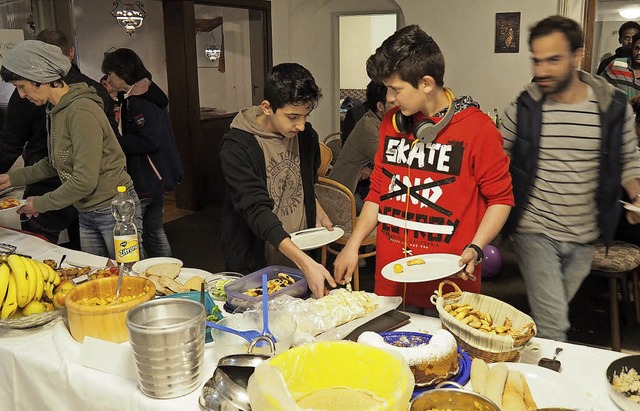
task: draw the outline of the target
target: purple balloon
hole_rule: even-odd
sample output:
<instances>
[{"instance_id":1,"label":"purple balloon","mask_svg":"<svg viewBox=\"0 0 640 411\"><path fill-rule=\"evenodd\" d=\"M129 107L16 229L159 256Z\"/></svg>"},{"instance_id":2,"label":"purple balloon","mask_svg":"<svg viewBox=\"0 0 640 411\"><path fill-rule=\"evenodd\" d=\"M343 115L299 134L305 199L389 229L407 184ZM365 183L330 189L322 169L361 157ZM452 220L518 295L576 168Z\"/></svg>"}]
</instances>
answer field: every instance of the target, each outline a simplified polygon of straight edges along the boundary
<instances>
[{"instance_id":1,"label":"purple balloon","mask_svg":"<svg viewBox=\"0 0 640 411\"><path fill-rule=\"evenodd\" d=\"M502 257L501 253L498 248L492 245L487 245L483 250L484 254L484 258L482 264L482 277L490 277L497 274L500 270L502 266Z\"/></svg>"}]
</instances>

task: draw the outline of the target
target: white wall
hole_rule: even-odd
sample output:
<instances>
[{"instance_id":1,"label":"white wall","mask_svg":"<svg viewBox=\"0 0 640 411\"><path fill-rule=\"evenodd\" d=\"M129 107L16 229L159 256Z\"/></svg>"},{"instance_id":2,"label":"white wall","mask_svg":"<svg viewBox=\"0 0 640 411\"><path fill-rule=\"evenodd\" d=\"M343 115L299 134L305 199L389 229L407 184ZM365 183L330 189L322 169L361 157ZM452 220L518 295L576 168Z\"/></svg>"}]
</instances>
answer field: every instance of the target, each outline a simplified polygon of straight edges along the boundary
<instances>
[{"instance_id":1,"label":"white wall","mask_svg":"<svg viewBox=\"0 0 640 411\"><path fill-rule=\"evenodd\" d=\"M76 30L76 37L78 64L82 72L97 81L102 77L101 66L105 52L111 48L129 48L133 50L139 55L146 67L153 74L153 80L163 90L167 93L167 85L166 62L162 5L161 1L153 0L144 2L147 15L141 28L129 36L110 14L113 6L111 1L99 0L74 0L74 22Z\"/></svg>"},{"instance_id":2,"label":"white wall","mask_svg":"<svg viewBox=\"0 0 640 411\"><path fill-rule=\"evenodd\" d=\"M225 65L226 69L224 73L219 72L217 67L202 67L206 64L198 64L198 76L200 103L201 107L213 107L231 112L251 105L251 71L250 58L249 23L248 10L244 9L211 6L207 5L195 5L194 9L196 18L214 18L219 16L223 17ZM210 41L210 33L199 33L197 37L204 37L198 43L206 43ZM199 49L197 50L199 63L204 49L198 45ZM218 45L222 45L222 36L217 36L216 40Z\"/></svg>"},{"instance_id":3,"label":"white wall","mask_svg":"<svg viewBox=\"0 0 640 411\"><path fill-rule=\"evenodd\" d=\"M528 28L535 22L545 17L558 13L559 0L485 0L481 1L463 0L438 1L434 0L351 0L347 2L336 0L272 0L274 64L285 61L296 61L308 68L314 75L325 96L312 115L311 121L321 137L339 129L336 67L337 53L334 53L334 30L338 30L332 22L336 15L399 10L406 24L418 24L437 41L445 56L446 64L445 82L451 87L456 95L469 94L479 102L484 111L489 111L496 107L501 111L531 79L528 45ZM521 11L520 53L494 54L495 13Z\"/></svg>"},{"instance_id":4,"label":"white wall","mask_svg":"<svg viewBox=\"0 0 640 411\"><path fill-rule=\"evenodd\" d=\"M365 89L370 80L366 72L366 60L386 38L396 31L397 16L393 14L384 14L380 15L348 16L339 16L340 78L339 89Z\"/></svg>"},{"instance_id":5,"label":"white wall","mask_svg":"<svg viewBox=\"0 0 640 411\"><path fill-rule=\"evenodd\" d=\"M338 15L353 14L391 13L400 12L398 5L392 0L271 0L272 20L273 64L290 61L299 63L310 70L323 93L323 99L311 115L310 120L321 138L332 132L339 131L338 91L339 85L339 51L337 34L338 28Z\"/></svg>"},{"instance_id":6,"label":"white wall","mask_svg":"<svg viewBox=\"0 0 640 411\"><path fill-rule=\"evenodd\" d=\"M525 84L529 83L532 77L528 46L528 30L531 25L547 16L557 14L558 0L484 0L480 3L467 0L429 1L429 8L425 7L425 1L415 0L397 0L407 19L407 24L418 24L433 37L439 45L445 57L446 66L445 83L452 88L456 95L468 94L479 102L483 111L492 111L494 107L500 111L513 100ZM495 25L495 14L499 12L521 12L520 31L520 53L494 53Z\"/></svg>"}]
</instances>

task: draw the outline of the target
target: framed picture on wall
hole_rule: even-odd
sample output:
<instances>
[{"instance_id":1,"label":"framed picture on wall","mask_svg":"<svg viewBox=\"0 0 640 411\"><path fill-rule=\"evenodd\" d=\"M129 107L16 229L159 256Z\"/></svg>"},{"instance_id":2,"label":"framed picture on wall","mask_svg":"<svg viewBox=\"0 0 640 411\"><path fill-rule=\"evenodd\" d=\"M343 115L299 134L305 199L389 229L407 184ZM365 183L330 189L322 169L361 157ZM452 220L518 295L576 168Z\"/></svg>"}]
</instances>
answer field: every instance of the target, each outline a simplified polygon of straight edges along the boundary
<instances>
[{"instance_id":1,"label":"framed picture on wall","mask_svg":"<svg viewBox=\"0 0 640 411\"><path fill-rule=\"evenodd\" d=\"M495 30L495 53L519 53L520 27L520 12L510 12L508 13L496 13Z\"/></svg>"}]
</instances>

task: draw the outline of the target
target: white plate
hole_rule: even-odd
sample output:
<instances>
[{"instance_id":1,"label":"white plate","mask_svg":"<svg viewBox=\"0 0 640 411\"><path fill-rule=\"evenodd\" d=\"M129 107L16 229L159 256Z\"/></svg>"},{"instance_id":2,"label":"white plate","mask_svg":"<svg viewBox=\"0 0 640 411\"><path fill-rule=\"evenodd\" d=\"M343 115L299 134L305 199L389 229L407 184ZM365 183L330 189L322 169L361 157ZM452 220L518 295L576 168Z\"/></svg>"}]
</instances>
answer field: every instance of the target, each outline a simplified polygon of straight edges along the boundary
<instances>
[{"instance_id":1,"label":"white plate","mask_svg":"<svg viewBox=\"0 0 640 411\"><path fill-rule=\"evenodd\" d=\"M19 201L19 205L13 207L2 209L0 209L0 212L5 212L13 210L14 211L26 204L27 201L24 199L16 199ZM12 197L6 197L9 198L14 198ZM4 200L3 198L2 200Z\"/></svg>"},{"instance_id":2,"label":"white plate","mask_svg":"<svg viewBox=\"0 0 640 411\"><path fill-rule=\"evenodd\" d=\"M193 268L187 268L183 267L175 281L179 283L184 284L190 279L195 276L200 276L203 280L208 276L213 274L204 270Z\"/></svg>"},{"instance_id":3,"label":"white plate","mask_svg":"<svg viewBox=\"0 0 640 411\"><path fill-rule=\"evenodd\" d=\"M296 246L302 250L309 250L317 248L335 241L344 235L344 229L335 226L333 231L330 231L325 228L313 228L299 231L291 234L291 239Z\"/></svg>"},{"instance_id":4,"label":"white plate","mask_svg":"<svg viewBox=\"0 0 640 411\"><path fill-rule=\"evenodd\" d=\"M627 210L632 211L638 213L640 213L640 207L635 206L632 204L621 200L619 201L623 204L623 208L624 208Z\"/></svg>"},{"instance_id":5,"label":"white plate","mask_svg":"<svg viewBox=\"0 0 640 411\"><path fill-rule=\"evenodd\" d=\"M590 410L592 405L588 398L593 399L593 395L581 384L559 373L536 365L521 363L504 363L511 370L516 370L521 372L526 378L534 400L538 408L557 408L580 409ZM470 381L464 388L472 389L472 385ZM490 367L496 364L489 364Z\"/></svg>"},{"instance_id":6,"label":"white plate","mask_svg":"<svg viewBox=\"0 0 640 411\"><path fill-rule=\"evenodd\" d=\"M166 263L173 263L177 264L181 267L183 266L183 262L179 259L168 257L156 257L152 258L149 258L141 260L137 262L132 266L132 270L138 275L144 274L149 267L154 265Z\"/></svg>"},{"instance_id":7,"label":"white plate","mask_svg":"<svg viewBox=\"0 0 640 411\"><path fill-rule=\"evenodd\" d=\"M383 277L391 281L403 283L410 283L430 281L448 277L461 271L464 268L457 265L460 259L460 255L437 253L432 254L426 254L406 257L389 263L383 267L381 273ZM418 258L424 260L426 264L421 264L409 266L406 263L411 260ZM401 264L404 269L402 273L396 273L393 268L395 264Z\"/></svg>"}]
</instances>

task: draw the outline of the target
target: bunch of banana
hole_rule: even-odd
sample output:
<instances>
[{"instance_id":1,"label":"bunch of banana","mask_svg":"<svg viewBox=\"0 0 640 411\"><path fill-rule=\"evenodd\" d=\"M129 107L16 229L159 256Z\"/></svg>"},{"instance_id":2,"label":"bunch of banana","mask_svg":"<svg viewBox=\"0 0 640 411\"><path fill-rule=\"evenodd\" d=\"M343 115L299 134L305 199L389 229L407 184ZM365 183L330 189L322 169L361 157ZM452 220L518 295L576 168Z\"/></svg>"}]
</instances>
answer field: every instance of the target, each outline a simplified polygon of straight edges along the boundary
<instances>
[{"instance_id":1,"label":"bunch of banana","mask_svg":"<svg viewBox=\"0 0 640 411\"><path fill-rule=\"evenodd\" d=\"M495 324L492 317L489 313L484 313L467 304L446 304L444 309L458 320L474 328L487 333L495 335L509 335L514 336L519 334L519 330L514 329L512 322L507 316L502 325Z\"/></svg>"},{"instance_id":2,"label":"bunch of banana","mask_svg":"<svg viewBox=\"0 0 640 411\"><path fill-rule=\"evenodd\" d=\"M53 288L60 283L60 276L55 270L39 261L12 254L7 256L3 254L0 258L0 318L4 319L14 316L28 315L53 309Z\"/></svg>"}]
</instances>

